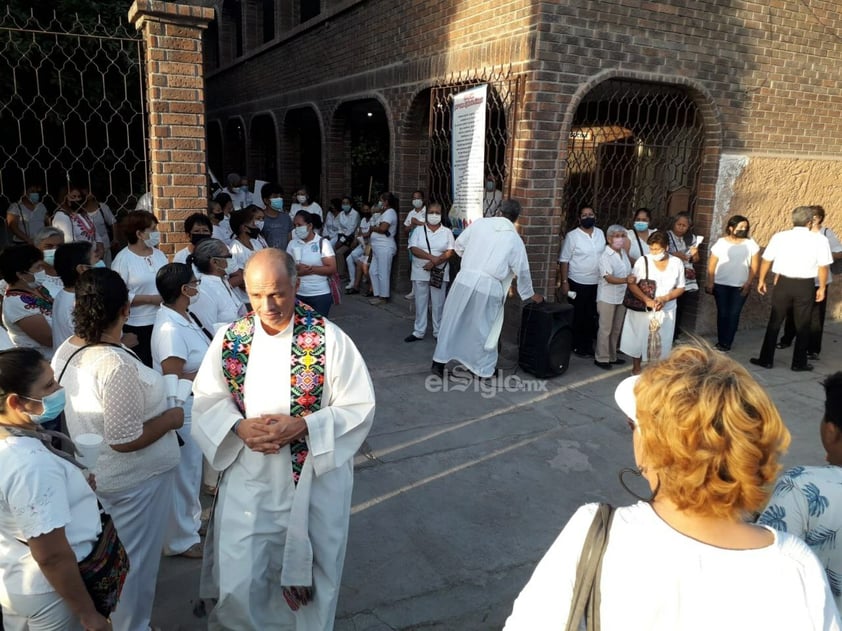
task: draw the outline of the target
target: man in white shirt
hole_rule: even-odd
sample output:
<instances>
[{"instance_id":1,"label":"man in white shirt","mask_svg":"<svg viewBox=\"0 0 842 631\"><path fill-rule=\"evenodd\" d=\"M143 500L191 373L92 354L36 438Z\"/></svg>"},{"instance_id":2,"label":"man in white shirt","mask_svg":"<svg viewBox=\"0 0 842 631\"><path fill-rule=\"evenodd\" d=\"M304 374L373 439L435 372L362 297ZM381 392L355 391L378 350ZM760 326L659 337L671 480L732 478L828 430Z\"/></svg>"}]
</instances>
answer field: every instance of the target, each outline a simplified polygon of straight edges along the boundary
<instances>
[{"instance_id":1,"label":"man in white shirt","mask_svg":"<svg viewBox=\"0 0 842 631\"><path fill-rule=\"evenodd\" d=\"M567 297L574 307L573 322L574 346L573 352L579 357L593 357L598 318L596 304L598 284L600 279L599 262L606 245L605 235L601 229L595 227L595 212L590 206L583 206L579 213L579 226L565 236L558 260L559 299Z\"/></svg>"},{"instance_id":2,"label":"man in white shirt","mask_svg":"<svg viewBox=\"0 0 842 631\"><path fill-rule=\"evenodd\" d=\"M792 309L796 332L791 368L795 372L812 370L813 366L807 362L811 315L814 302L824 301L829 267L833 260L828 240L824 235L810 231L814 216L813 206L798 206L792 212L793 229L775 234L761 256L762 260L758 283L758 291L762 296L767 293L766 277L770 269L777 277L772 298L772 309L759 357L749 359L752 364L769 369L773 368L774 355L778 333L789 309Z\"/></svg>"},{"instance_id":3,"label":"man in white shirt","mask_svg":"<svg viewBox=\"0 0 842 631\"><path fill-rule=\"evenodd\" d=\"M522 300L543 301L543 297L533 291L529 265L524 244L514 225L521 211L520 202L505 199L496 217L482 218L473 222L458 236L453 250L462 257L461 268L454 281L446 298L439 335L433 358L432 371L442 377L447 361L457 360L479 377L488 378L495 372L498 355L497 348L503 322L505 299L513 278L517 278L518 292Z\"/></svg>"}]
</instances>

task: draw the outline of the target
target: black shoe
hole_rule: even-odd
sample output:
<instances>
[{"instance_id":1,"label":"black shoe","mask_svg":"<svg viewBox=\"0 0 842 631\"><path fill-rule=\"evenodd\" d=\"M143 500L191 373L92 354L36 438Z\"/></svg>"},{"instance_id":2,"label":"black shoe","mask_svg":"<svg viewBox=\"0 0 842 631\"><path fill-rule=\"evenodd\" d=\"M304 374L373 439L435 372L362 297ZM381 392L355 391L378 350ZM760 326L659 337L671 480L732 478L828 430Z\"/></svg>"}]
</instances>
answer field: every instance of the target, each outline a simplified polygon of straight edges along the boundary
<instances>
[{"instance_id":1,"label":"black shoe","mask_svg":"<svg viewBox=\"0 0 842 631\"><path fill-rule=\"evenodd\" d=\"M613 368L612 363L610 362L602 362L594 360L593 364L600 368L605 370L609 370Z\"/></svg>"},{"instance_id":2,"label":"black shoe","mask_svg":"<svg viewBox=\"0 0 842 631\"><path fill-rule=\"evenodd\" d=\"M573 353L577 356L583 358L585 358L594 357L594 353L591 351L586 351L574 350Z\"/></svg>"},{"instance_id":3,"label":"black shoe","mask_svg":"<svg viewBox=\"0 0 842 631\"><path fill-rule=\"evenodd\" d=\"M781 340L776 344L776 348L779 349L783 349L787 348L791 346L792 342L787 342L783 340Z\"/></svg>"},{"instance_id":4,"label":"black shoe","mask_svg":"<svg viewBox=\"0 0 842 631\"><path fill-rule=\"evenodd\" d=\"M626 363L626 359L619 358L609 362L613 365L623 365Z\"/></svg>"},{"instance_id":5,"label":"black shoe","mask_svg":"<svg viewBox=\"0 0 842 631\"><path fill-rule=\"evenodd\" d=\"M818 361L820 358L819 353L812 352L808 352L807 355L807 359L809 360Z\"/></svg>"},{"instance_id":6,"label":"black shoe","mask_svg":"<svg viewBox=\"0 0 842 631\"><path fill-rule=\"evenodd\" d=\"M791 370L795 372L804 372L813 371L815 367L811 364L805 364L801 366L793 366L792 365Z\"/></svg>"},{"instance_id":7,"label":"black shoe","mask_svg":"<svg viewBox=\"0 0 842 631\"><path fill-rule=\"evenodd\" d=\"M404 339L404 342L408 343L420 341L424 338L420 338L416 337L413 333Z\"/></svg>"},{"instance_id":8,"label":"black shoe","mask_svg":"<svg viewBox=\"0 0 842 631\"><path fill-rule=\"evenodd\" d=\"M750 358L750 363L754 365L759 366L766 369L773 369L773 363L769 362L770 363L763 362L758 358Z\"/></svg>"},{"instance_id":9,"label":"black shoe","mask_svg":"<svg viewBox=\"0 0 842 631\"><path fill-rule=\"evenodd\" d=\"M431 367L431 372L441 378L444 376L444 372L445 364L439 362L433 361Z\"/></svg>"},{"instance_id":10,"label":"black shoe","mask_svg":"<svg viewBox=\"0 0 842 631\"><path fill-rule=\"evenodd\" d=\"M720 351L723 352L728 352L731 350L730 346L727 346L723 344L718 343L715 345L715 349Z\"/></svg>"},{"instance_id":11,"label":"black shoe","mask_svg":"<svg viewBox=\"0 0 842 631\"><path fill-rule=\"evenodd\" d=\"M359 289L354 288L350 288L345 290L345 294L347 295L358 294L360 293Z\"/></svg>"}]
</instances>

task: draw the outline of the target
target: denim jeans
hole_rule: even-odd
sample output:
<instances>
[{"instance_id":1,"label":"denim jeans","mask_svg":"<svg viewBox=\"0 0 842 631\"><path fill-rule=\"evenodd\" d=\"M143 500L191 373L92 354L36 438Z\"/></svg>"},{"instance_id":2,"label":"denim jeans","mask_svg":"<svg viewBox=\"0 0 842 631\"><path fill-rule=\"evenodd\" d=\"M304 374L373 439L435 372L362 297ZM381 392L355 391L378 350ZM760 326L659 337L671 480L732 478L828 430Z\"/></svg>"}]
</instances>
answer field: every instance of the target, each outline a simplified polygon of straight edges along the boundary
<instances>
[{"instance_id":1,"label":"denim jeans","mask_svg":"<svg viewBox=\"0 0 842 631\"><path fill-rule=\"evenodd\" d=\"M731 347L737 330L741 311L748 297L741 294L741 287L736 287L714 284L713 293L717 308L717 321L718 343L727 348Z\"/></svg>"}]
</instances>

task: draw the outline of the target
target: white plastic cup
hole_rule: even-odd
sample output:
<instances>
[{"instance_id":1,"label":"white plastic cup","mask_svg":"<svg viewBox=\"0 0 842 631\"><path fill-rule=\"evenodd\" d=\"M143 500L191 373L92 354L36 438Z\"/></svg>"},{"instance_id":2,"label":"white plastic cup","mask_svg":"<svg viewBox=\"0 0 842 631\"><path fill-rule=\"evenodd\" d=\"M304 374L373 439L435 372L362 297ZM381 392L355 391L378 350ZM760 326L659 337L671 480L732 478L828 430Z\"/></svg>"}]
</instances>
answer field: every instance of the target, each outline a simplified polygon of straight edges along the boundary
<instances>
[{"instance_id":1,"label":"white plastic cup","mask_svg":"<svg viewBox=\"0 0 842 631\"><path fill-rule=\"evenodd\" d=\"M179 379L178 375L172 374L164 375L164 379L166 391L166 395L168 399L172 398L173 399L177 398L178 390L178 385Z\"/></svg>"},{"instance_id":2,"label":"white plastic cup","mask_svg":"<svg viewBox=\"0 0 842 631\"><path fill-rule=\"evenodd\" d=\"M193 382L190 380L180 379L178 383L178 391L176 399L179 404L183 404L190 396L192 392Z\"/></svg>"},{"instance_id":3,"label":"white plastic cup","mask_svg":"<svg viewBox=\"0 0 842 631\"><path fill-rule=\"evenodd\" d=\"M85 433L77 436L74 441L78 454L78 461L86 468L90 470L94 468L103 447L104 441L102 436L94 433Z\"/></svg>"},{"instance_id":4,"label":"white plastic cup","mask_svg":"<svg viewBox=\"0 0 842 631\"><path fill-rule=\"evenodd\" d=\"M292 249L292 253L294 260L296 264L300 264L301 262L302 255L302 251L300 247L296 247Z\"/></svg>"}]
</instances>

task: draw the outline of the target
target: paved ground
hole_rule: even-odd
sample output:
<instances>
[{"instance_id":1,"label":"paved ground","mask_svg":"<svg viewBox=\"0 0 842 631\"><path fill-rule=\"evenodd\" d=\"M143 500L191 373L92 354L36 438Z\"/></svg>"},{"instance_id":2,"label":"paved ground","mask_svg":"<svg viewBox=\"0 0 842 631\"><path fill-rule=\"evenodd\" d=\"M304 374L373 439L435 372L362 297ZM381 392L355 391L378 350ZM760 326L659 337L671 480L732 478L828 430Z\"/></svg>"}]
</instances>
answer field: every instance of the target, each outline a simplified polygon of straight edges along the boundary
<instances>
[{"instance_id":1,"label":"paved ground","mask_svg":"<svg viewBox=\"0 0 842 631\"><path fill-rule=\"evenodd\" d=\"M353 337L368 362L377 392L377 416L364 453L358 457L350 536L336 627L338 631L370 631L425 629L470 631L500 629L515 598L537 562L576 507L585 502L604 500L623 504L633 501L616 482L619 469L633 465L629 431L613 403L613 389L630 369L605 372L576 357L566 374L548 382L536 382L528 375L518 374L524 389L487 389L450 383L446 389L429 373L433 339L409 345L401 341L412 329L408 304L400 297L385 307L373 307L357 296L335 309L332 319ZM771 392L794 437L786 463L821 464L823 457L817 434L823 399L819 380L842 367L842 324L831 324L825 334L823 357L812 374L788 371L791 350L780 351L774 371L749 366L747 359L759 350L761 330L740 332L733 353ZM154 622L167 631L205 629L205 620L193 616L200 562L165 558L159 580Z\"/></svg>"}]
</instances>

